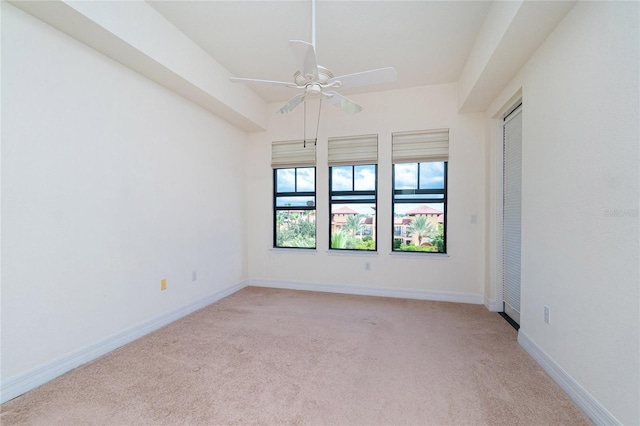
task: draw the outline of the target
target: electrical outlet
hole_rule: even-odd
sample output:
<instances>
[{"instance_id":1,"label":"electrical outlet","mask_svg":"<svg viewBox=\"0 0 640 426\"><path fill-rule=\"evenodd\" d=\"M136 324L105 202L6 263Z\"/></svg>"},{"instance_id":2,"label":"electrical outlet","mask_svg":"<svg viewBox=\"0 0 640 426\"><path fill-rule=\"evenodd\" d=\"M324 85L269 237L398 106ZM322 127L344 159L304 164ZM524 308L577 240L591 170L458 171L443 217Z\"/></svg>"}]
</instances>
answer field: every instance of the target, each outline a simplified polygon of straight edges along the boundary
<instances>
[{"instance_id":1,"label":"electrical outlet","mask_svg":"<svg viewBox=\"0 0 640 426\"><path fill-rule=\"evenodd\" d=\"M548 306L544 306L544 322L548 324L550 324L550 307Z\"/></svg>"},{"instance_id":2,"label":"electrical outlet","mask_svg":"<svg viewBox=\"0 0 640 426\"><path fill-rule=\"evenodd\" d=\"M195 271L192 271L191 281L192 279L192 281L196 281L197 279L197 271L193 270Z\"/></svg>"},{"instance_id":3,"label":"electrical outlet","mask_svg":"<svg viewBox=\"0 0 640 426\"><path fill-rule=\"evenodd\" d=\"M371 270L371 266L370 262L365 262L364 267L365 270L367 271Z\"/></svg>"},{"instance_id":4,"label":"electrical outlet","mask_svg":"<svg viewBox=\"0 0 640 426\"><path fill-rule=\"evenodd\" d=\"M166 279L162 278L164 279L161 279L160 289L163 291L164 290L166 290L167 286Z\"/></svg>"}]
</instances>

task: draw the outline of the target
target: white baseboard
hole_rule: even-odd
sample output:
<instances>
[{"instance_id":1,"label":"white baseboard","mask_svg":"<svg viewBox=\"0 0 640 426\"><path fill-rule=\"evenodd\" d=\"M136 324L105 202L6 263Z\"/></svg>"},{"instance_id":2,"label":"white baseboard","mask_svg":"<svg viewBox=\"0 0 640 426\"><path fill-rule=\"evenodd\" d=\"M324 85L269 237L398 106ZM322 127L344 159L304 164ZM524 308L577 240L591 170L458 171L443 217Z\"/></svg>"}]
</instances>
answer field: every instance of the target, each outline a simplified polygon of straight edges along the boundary
<instances>
[{"instance_id":1,"label":"white baseboard","mask_svg":"<svg viewBox=\"0 0 640 426\"><path fill-rule=\"evenodd\" d=\"M408 289L385 288L373 287L364 287L345 284L333 284L296 281L270 280L264 279L249 279L248 286L275 288L336 293L361 295L400 298L461 303L478 304L483 304L483 296L479 294Z\"/></svg>"},{"instance_id":2,"label":"white baseboard","mask_svg":"<svg viewBox=\"0 0 640 426\"><path fill-rule=\"evenodd\" d=\"M592 396L563 369L541 348L528 336L521 329L518 334L518 342L529 354L545 371L567 394L596 425L622 425L605 407Z\"/></svg>"},{"instance_id":3,"label":"white baseboard","mask_svg":"<svg viewBox=\"0 0 640 426\"><path fill-rule=\"evenodd\" d=\"M204 298L145 322L115 334L109 337L66 355L57 358L16 376L9 378L0 384L0 403L3 403L29 391L61 375L139 338L236 292L247 286L247 282L243 282L217 292Z\"/></svg>"},{"instance_id":4,"label":"white baseboard","mask_svg":"<svg viewBox=\"0 0 640 426\"><path fill-rule=\"evenodd\" d=\"M494 312L499 312L502 310L498 309L498 305L496 300L491 300L486 296L484 296L484 305L489 311Z\"/></svg>"}]
</instances>

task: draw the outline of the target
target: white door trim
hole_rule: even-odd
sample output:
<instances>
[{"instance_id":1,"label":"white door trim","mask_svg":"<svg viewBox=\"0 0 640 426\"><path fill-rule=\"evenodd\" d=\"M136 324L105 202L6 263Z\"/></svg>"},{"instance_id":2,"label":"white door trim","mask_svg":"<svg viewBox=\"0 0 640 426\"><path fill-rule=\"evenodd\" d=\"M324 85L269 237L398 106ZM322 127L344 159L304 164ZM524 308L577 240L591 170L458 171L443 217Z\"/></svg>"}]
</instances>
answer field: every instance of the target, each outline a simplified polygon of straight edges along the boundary
<instances>
[{"instance_id":1,"label":"white door trim","mask_svg":"<svg viewBox=\"0 0 640 426\"><path fill-rule=\"evenodd\" d=\"M495 174L493 183L495 194L494 204L495 214L495 228L493 231L493 238L495 238L495 250L493 253L494 258L491 263L495 272L494 274L490 274L491 285L493 292L494 299L489 301L489 306L499 312L504 312L503 283L503 254L504 250L503 245L503 190L504 142L503 135L504 117L516 110L519 105L523 104L521 88L500 111L492 118L493 128L493 141L492 148L495 160Z\"/></svg>"}]
</instances>

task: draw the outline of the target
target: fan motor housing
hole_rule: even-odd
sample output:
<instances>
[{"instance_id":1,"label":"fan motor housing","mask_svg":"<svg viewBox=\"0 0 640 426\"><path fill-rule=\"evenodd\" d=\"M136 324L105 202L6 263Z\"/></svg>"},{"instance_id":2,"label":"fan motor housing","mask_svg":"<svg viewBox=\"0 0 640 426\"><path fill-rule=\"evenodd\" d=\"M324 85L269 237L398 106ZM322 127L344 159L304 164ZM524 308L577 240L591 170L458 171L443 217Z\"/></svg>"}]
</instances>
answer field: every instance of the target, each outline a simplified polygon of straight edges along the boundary
<instances>
[{"instance_id":1,"label":"fan motor housing","mask_svg":"<svg viewBox=\"0 0 640 426\"><path fill-rule=\"evenodd\" d=\"M294 73L294 81L296 85L301 86L307 86L313 83L316 83L320 85L326 85L334 76L332 72L322 66L318 66L318 78L316 82L306 76L299 70Z\"/></svg>"}]
</instances>

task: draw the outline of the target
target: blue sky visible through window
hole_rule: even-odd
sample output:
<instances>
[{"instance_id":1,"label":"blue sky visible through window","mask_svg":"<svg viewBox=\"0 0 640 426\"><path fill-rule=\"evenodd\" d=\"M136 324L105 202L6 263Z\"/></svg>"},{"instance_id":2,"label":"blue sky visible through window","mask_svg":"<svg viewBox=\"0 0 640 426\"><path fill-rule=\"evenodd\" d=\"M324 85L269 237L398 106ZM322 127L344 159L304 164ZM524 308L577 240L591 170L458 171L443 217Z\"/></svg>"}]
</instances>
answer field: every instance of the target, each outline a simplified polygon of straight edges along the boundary
<instances>
[{"instance_id":1,"label":"blue sky visible through window","mask_svg":"<svg viewBox=\"0 0 640 426\"><path fill-rule=\"evenodd\" d=\"M277 169L277 192L294 192L296 188L295 184L296 182L296 178L295 169L291 168L286 169ZM315 189L315 172L314 168L297 168L297 192L313 192Z\"/></svg>"},{"instance_id":2,"label":"blue sky visible through window","mask_svg":"<svg viewBox=\"0 0 640 426\"><path fill-rule=\"evenodd\" d=\"M332 178L332 191L372 191L376 190L376 165L357 165L355 166L334 166L331 168ZM370 204L337 204L333 207L341 207L345 206L361 214L369 216L374 215L375 211Z\"/></svg>"},{"instance_id":3,"label":"blue sky visible through window","mask_svg":"<svg viewBox=\"0 0 640 426\"><path fill-rule=\"evenodd\" d=\"M375 165L359 165L357 166L336 166L332 167L332 191L351 191L353 190L360 191L366 190L371 191L376 189L376 184ZM354 181L354 188L350 187ZM353 172L356 176L351 176Z\"/></svg>"},{"instance_id":4,"label":"blue sky visible through window","mask_svg":"<svg viewBox=\"0 0 640 426\"><path fill-rule=\"evenodd\" d=\"M375 165L363 165L360 166L336 166L332 167L332 182L333 190L339 191L364 190L376 190ZM420 189L440 189L444 187L444 162L427 162L420 165ZM418 170L417 163L395 164L395 189L418 189ZM297 191L315 191L315 168L297 168ZM293 169L278 169L278 192L294 192L296 176ZM292 198L279 197L278 206L288 205L294 206L309 205L313 198L301 197ZM376 214L369 204L339 204L345 205L361 214L370 215ZM395 213L402 214L419 206L413 203L396 203ZM423 204L443 212L443 203ZM352 169L356 178L352 180ZM355 188L350 188L353 180Z\"/></svg>"},{"instance_id":5,"label":"blue sky visible through window","mask_svg":"<svg viewBox=\"0 0 640 426\"><path fill-rule=\"evenodd\" d=\"M297 175L297 188L298 192L310 192L315 191L315 172L314 168L299 168Z\"/></svg>"},{"instance_id":6,"label":"blue sky visible through window","mask_svg":"<svg viewBox=\"0 0 640 426\"><path fill-rule=\"evenodd\" d=\"M420 188L418 188L418 163L398 164L394 165L395 169L395 182L394 189L444 189L444 162L426 162L420 164Z\"/></svg>"},{"instance_id":7,"label":"blue sky visible through window","mask_svg":"<svg viewBox=\"0 0 640 426\"><path fill-rule=\"evenodd\" d=\"M422 162L418 168L418 163L394 164L394 189L444 189L444 162ZM444 211L444 203L420 203L422 204L396 202L394 209L395 214L405 214L409 211L414 209L420 205L425 205L442 212ZM413 196L407 195L406 198L409 199Z\"/></svg>"}]
</instances>

